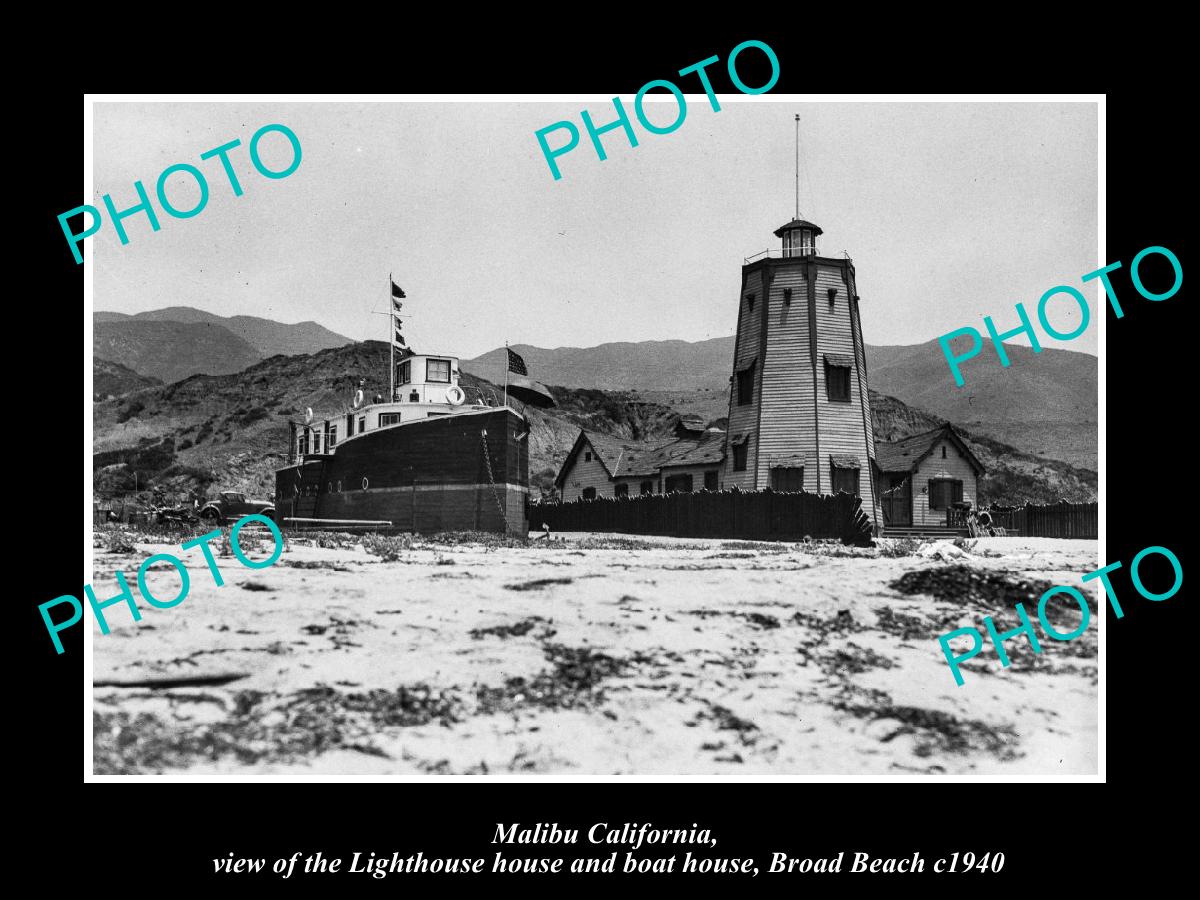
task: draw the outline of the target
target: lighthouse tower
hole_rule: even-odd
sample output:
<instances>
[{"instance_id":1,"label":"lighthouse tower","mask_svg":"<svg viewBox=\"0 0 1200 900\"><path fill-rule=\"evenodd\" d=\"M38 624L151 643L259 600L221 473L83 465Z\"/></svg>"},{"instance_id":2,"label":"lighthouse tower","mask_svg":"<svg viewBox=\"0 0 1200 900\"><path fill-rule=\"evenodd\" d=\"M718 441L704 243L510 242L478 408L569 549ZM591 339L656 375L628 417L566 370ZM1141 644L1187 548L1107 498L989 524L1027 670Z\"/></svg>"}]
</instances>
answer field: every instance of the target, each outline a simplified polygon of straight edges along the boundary
<instances>
[{"instance_id":1,"label":"lighthouse tower","mask_svg":"<svg viewBox=\"0 0 1200 900\"><path fill-rule=\"evenodd\" d=\"M862 497L864 510L875 526L882 526L882 513L875 499L874 446L864 347L854 264L851 259L819 256L817 244L822 228L802 218L798 215L775 231L783 246L748 258L743 265L722 484L744 490L806 491L813 493L849 492Z\"/></svg>"}]
</instances>

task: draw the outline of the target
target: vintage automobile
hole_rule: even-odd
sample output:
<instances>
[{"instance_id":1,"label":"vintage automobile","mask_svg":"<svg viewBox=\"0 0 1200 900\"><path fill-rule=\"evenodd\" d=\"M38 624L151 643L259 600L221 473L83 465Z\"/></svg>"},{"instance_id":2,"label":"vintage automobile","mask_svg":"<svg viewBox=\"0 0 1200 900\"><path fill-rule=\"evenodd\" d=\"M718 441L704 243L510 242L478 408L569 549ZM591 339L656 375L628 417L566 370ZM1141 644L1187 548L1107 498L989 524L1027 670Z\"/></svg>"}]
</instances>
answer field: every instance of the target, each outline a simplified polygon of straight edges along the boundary
<instances>
[{"instance_id":1,"label":"vintage automobile","mask_svg":"<svg viewBox=\"0 0 1200 900\"><path fill-rule=\"evenodd\" d=\"M274 519L275 510L273 502L266 500L248 500L243 492L232 491L222 491L217 498L206 502L199 512L200 516L206 523L221 524L236 521L245 515L254 514L262 514Z\"/></svg>"}]
</instances>

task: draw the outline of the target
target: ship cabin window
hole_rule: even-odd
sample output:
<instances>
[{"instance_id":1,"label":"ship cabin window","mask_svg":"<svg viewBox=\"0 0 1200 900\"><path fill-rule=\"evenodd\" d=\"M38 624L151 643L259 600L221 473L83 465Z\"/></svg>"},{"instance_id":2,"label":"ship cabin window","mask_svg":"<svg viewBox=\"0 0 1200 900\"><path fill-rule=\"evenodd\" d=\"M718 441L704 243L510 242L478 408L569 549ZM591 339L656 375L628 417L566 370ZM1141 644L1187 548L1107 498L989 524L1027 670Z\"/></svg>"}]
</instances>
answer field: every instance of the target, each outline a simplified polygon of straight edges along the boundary
<instances>
[{"instance_id":1,"label":"ship cabin window","mask_svg":"<svg viewBox=\"0 0 1200 900\"><path fill-rule=\"evenodd\" d=\"M629 487L628 483L619 483L614 485L614 497L628 497L629 491Z\"/></svg>"},{"instance_id":2,"label":"ship cabin window","mask_svg":"<svg viewBox=\"0 0 1200 900\"><path fill-rule=\"evenodd\" d=\"M412 390L409 395L409 402L419 402L420 398L418 391Z\"/></svg>"},{"instance_id":3,"label":"ship cabin window","mask_svg":"<svg viewBox=\"0 0 1200 900\"><path fill-rule=\"evenodd\" d=\"M326 443L328 448L332 448L337 442L337 432L338 428L336 424L330 423L328 426Z\"/></svg>"},{"instance_id":4,"label":"ship cabin window","mask_svg":"<svg viewBox=\"0 0 1200 900\"><path fill-rule=\"evenodd\" d=\"M358 420L358 432L361 433L366 430L366 416L360 416Z\"/></svg>"},{"instance_id":5,"label":"ship cabin window","mask_svg":"<svg viewBox=\"0 0 1200 900\"><path fill-rule=\"evenodd\" d=\"M308 441L307 437L308 433L307 428L301 431L299 439L298 450L299 455L305 455L308 451Z\"/></svg>"},{"instance_id":6,"label":"ship cabin window","mask_svg":"<svg viewBox=\"0 0 1200 900\"><path fill-rule=\"evenodd\" d=\"M451 379L450 374L450 360L429 359L427 362L427 375L426 379L428 382L445 383L450 383Z\"/></svg>"},{"instance_id":7,"label":"ship cabin window","mask_svg":"<svg viewBox=\"0 0 1200 900\"><path fill-rule=\"evenodd\" d=\"M400 364L398 372L398 381L402 384L408 384L411 380L411 361L406 361Z\"/></svg>"},{"instance_id":8,"label":"ship cabin window","mask_svg":"<svg viewBox=\"0 0 1200 900\"><path fill-rule=\"evenodd\" d=\"M451 414L444 412L427 412L427 418L446 416Z\"/></svg>"},{"instance_id":9,"label":"ship cabin window","mask_svg":"<svg viewBox=\"0 0 1200 900\"><path fill-rule=\"evenodd\" d=\"M347 415L347 437L353 436L354 432L354 416L352 413Z\"/></svg>"},{"instance_id":10,"label":"ship cabin window","mask_svg":"<svg viewBox=\"0 0 1200 900\"><path fill-rule=\"evenodd\" d=\"M653 481L647 480L640 483L640 494L645 495L654 493L654 485Z\"/></svg>"},{"instance_id":11,"label":"ship cabin window","mask_svg":"<svg viewBox=\"0 0 1200 900\"><path fill-rule=\"evenodd\" d=\"M322 450L322 432L318 430L313 432L313 453L319 454Z\"/></svg>"},{"instance_id":12,"label":"ship cabin window","mask_svg":"<svg viewBox=\"0 0 1200 900\"><path fill-rule=\"evenodd\" d=\"M379 416L379 426L383 427L400 423L401 421L401 413L381 413Z\"/></svg>"}]
</instances>

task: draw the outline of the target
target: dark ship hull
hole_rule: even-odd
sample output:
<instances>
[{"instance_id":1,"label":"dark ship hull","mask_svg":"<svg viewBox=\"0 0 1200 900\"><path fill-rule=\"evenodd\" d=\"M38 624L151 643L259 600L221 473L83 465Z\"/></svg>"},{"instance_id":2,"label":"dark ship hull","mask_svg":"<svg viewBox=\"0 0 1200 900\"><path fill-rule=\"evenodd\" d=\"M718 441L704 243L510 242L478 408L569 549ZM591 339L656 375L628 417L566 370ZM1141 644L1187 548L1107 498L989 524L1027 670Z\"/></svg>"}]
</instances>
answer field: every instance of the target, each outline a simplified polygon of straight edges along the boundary
<instances>
[{"instance_id":1,"label":"dark ship hull","mask_svg":"<svg viewBox=\"0 0 1200 900\"><path fill-rule=\"evenodd\" d=\"M475 530L525 535L528 531L528 422L508 407L427 418L363 432L336 445L332 453L309 454L276 472L275 515L284 527L335 527L340 523L368 521L415 532Z\"/></svg>"}]
</instances>

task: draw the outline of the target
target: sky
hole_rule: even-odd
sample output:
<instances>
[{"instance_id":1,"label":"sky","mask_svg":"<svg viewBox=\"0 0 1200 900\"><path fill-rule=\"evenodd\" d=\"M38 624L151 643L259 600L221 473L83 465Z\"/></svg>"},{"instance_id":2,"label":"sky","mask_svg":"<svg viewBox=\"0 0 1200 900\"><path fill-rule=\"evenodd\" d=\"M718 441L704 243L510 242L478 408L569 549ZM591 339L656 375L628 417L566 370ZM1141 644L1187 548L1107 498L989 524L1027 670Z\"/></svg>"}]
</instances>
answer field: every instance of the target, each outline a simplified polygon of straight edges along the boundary
<instances>
[{"instance_id":1,"label":"sky","mask_svg":"<svg viewBox=\"0 0 1200 900\"><path fill-rule=\"evenodd\" d=\"M651 135L630 112L639 145L632 148L620 128L601 136L609 158L599 161L580 119L585 108L598 126L616 118L611 101L331 103L97 103L93 112L94 206L109 192L118 211L136 204L135 179L153 196L159 173L174 163L190 163L205 173L211 197L199 215L177 220L157 209L162 229L155 233L141 213L124 220L130 243L122 247L109 221L91 239L96 309L132 313L183 304L226 316L248 314L289 322L312 320L352 339L387 339L388 272L407 293L405 331L415 349L470 358L504 343L585 347L613 341L704 340L734 333L743 258L780 244L772 232L795 215L795 113L801 116L800 214L821 226L820 254L854 259L865 340L870 344L916 344L992 316L1001 331L1019 325L1015 304L1022 301L1033 320L1041 294L1058 284L1080 287L1092 305L1092 325L1074 341L1041 343L1096 354L1098 280L1084 287L1079 278L1109 261L1097 259L1097 111L1095 103L831 103L720 95L719 112L702 95L688 95L685 121L671 134ZM256 173L247 148L256 129L274 122L291 127L302 145L302 163L291 176L273 181ZM557 159L563 178L554 180L534 136L537 129L570 120L581 130L580 145ZM236 138L243 143L229 154L245 193L235 198L218 160L200 161L200 154ZM166 181L167 196L181 210L195 205L199 191L191 176L178 172ZM272 133L260 144L264 164L281 170L292 158L286 138ZM1068 333L1081 313L1061 297L1050 306L1050 323ZM665 125L678 113L674 99L646 104L651 121Z\"/></svg>"}]
</instances>

